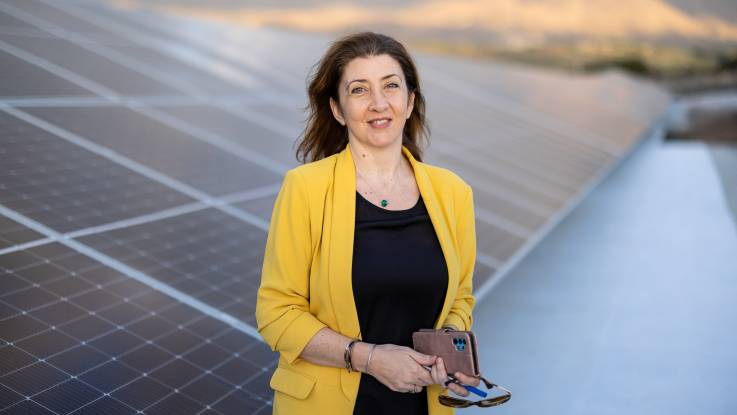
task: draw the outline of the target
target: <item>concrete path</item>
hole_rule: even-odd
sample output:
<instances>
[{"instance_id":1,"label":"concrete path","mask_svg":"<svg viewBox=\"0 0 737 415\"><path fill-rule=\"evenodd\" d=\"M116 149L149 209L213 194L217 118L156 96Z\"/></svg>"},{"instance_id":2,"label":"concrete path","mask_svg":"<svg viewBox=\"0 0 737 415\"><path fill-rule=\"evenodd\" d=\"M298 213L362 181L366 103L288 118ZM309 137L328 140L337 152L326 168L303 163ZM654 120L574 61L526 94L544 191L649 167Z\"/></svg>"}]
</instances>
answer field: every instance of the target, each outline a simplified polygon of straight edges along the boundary
<instances>
[{"instance_id":1,"label":"concrete path","mask_svg":"<svg viewBox=\"0 0 737 415\"><path fill-rule=\"evenodd\" d=\"M647 140L527 256L476 308L474 328L481 344L481 370L492 380L510 388L514 393L512 400L499 408L458 410L459 414L650 414L737 414L737 232L725 200L723 188L706 145L699 143L665 143L658 134Z\"/></svg>"}]
</instances>

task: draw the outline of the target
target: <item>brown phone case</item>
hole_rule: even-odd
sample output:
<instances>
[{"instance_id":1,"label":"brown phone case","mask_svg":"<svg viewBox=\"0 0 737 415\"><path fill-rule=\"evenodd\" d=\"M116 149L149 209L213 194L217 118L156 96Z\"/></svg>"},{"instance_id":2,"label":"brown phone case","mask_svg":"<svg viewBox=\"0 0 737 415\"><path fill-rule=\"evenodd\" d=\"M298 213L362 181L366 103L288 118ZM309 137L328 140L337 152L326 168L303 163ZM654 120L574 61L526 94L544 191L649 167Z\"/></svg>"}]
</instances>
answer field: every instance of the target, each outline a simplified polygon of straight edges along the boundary
<instances>
[{"instance_id":1,"label":"brown phone case","mask_svg":"<svg viewBox=\"0 0 737 415\"><path fill-rule=\"evenodd\" d=\"M412 334L413 348L417 351L424 354L442 357L447 374L452 374L459 371L465 374L476 376L480 375L477 352L477 346L475 337L472 331L457 331L449 329L421 329Z\"/></svg>"}]
</instances>

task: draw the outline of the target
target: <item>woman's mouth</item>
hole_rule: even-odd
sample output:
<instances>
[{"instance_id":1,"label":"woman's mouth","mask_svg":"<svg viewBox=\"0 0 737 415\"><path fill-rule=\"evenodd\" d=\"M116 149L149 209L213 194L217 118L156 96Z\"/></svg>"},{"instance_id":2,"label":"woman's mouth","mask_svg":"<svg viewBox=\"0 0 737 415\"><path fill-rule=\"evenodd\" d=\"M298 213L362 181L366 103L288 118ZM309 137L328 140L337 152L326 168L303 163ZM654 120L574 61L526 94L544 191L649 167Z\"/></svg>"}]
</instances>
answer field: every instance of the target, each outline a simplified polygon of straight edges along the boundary
<instances>
[{"instance_id":1,"label":"woman's mouth","mask_svg":"<svg viewBox=\"0 0 737 415\"><path fill-rule=\"evenodd\" d=\"M381 119L377 119L369 121L369 124L372 128L381 129L387 128L390 124L391 123L391 119L385 118L379 118Z\"/></svg>"}]
</instances>

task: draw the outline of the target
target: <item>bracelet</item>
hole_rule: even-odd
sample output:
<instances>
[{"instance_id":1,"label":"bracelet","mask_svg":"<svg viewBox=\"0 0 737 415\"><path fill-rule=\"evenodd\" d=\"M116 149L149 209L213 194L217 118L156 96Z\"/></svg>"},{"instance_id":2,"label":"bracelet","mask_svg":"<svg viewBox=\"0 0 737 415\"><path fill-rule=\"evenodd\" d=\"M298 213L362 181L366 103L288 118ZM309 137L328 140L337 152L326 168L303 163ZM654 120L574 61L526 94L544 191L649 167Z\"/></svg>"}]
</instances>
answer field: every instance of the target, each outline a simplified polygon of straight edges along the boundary
<instances>
[{"instance_id":1,"label":"bracelet","mask_svg":"<svg viewBox=\"0 0 737 415\"><path fill-rule=\"evenodd\" d=\"M344 354L345 367L348 371L349 373L353 371L353 369L351 359L352 348L355 343L359 341L359 339L352 339L346 346Z\"/></svg>"},{"instance_id":2,"label":"bracelet","mask_svg":"<svg viewBox=\"0 0 737 415\"><path fill-rule=\"evenodd\" d=\"M368 357L365 369L365 373L369 374L369 366L372 356L374 349L376 346L376 344L373 344L368 355Z\"/></svg>"}]
</instances>

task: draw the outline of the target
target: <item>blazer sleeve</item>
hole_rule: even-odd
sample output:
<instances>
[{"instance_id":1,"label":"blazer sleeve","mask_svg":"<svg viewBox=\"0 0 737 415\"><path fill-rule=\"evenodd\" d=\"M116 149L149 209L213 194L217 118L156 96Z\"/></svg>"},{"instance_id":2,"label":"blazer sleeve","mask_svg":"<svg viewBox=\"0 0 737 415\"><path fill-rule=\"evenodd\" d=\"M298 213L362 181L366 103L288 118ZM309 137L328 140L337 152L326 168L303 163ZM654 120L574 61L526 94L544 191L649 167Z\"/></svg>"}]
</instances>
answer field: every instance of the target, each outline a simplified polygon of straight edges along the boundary
<instances>
[{"instance_id":1,"label":"blazer sleeve","mask_svg":"<svg viewBox=\"0 0 737 415\"><path fill-rule=\"evenodd\" d=\"M265 341L274 351L278 351L291 364L295 362L311 338L321 329L327 325L310 313L309 277L312 255L307 191L304 181L298 171L288 170L273 207L264 255L260 286L258 290L256 308L257 329Z\"/></svg>"},{"instance_id":2,"label":"blazer sleeve","mask_svg":"<svg viewBox=\"0 0 737 415\"><path fill-rule=\"evenodd\" d=\"M475 302L475 298L473 294L473 277L476 258L476 243L475 218L472 188L466 183L465 190L460 209L456 210L457 226L457 243L459 255L460 273L459 284L455 299L442 326L451 325L460 330L471 330L473 321L472 312Z\"/></svg>"}]
</instances>

